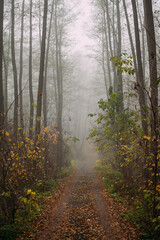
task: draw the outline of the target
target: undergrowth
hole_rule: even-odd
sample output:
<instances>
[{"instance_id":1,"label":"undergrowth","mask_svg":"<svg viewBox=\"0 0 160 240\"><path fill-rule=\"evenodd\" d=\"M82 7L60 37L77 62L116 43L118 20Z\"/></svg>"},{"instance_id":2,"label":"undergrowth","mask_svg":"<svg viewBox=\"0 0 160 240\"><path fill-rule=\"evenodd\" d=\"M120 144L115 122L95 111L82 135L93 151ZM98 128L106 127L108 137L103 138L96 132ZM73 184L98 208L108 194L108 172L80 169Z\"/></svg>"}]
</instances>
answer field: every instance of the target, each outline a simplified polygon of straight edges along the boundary
<instances>
[{"instance_id":1,"label":"undergrowth","mask_svg":"<svg viewBox=\"0 0 160 240\"><path fill-rule=\"evenodd\" d=\"M125 187L125 183L123 179L123 175L118 171L114 171L111 166L111 165L103 163L103 159L102 161L98 160L96 166L96 170L102 177L104 185L108 192L116 201L120 202L124 205L128 205L130 209L129 211L121 214L122 217L127 220L133 223L136 227L139 237L139 239L146 240L159 240L160 238L159 231L160 233L160 218L157 214L157 218L152 218L151 206L152 202L151 195L148 191L144 190L144 195L142 199L142 196L138 198L136 194L134 198L132 196L132 205L129 200L130 198L129 197L130 193L128 190L128 196L127 196L125 191L125 194L123 190ZM127 197L128 197L128 201L126 201Z\"/></svg>"},{"instance_id":2,"label":"undergrowth","mask_svg":"<svg viewBox=\"0 0 160 240\"><path fill-rule=\"evenodd\" d=\"M41 181L38 182L36 186L34 186L34 190L30 189L24 189L24 196L19 197L19 202L21 207L18 209L16 211L14 222L10 222L9 224L5 224L5 220L0 215L0 240L13 240L17 238L17 237L25 232L31 231L32 229L33 222L37 216L43 209L42 199L46 196L52 195L54 191L58 188L61 183L65 181L66 177L70 176L71 175L73 171L73 167L69 166L71 167L65 167L60 170L56 179L48 179ZM9 199L9 196L5 196L8 197Z\"/></svg>"}]
</instances>

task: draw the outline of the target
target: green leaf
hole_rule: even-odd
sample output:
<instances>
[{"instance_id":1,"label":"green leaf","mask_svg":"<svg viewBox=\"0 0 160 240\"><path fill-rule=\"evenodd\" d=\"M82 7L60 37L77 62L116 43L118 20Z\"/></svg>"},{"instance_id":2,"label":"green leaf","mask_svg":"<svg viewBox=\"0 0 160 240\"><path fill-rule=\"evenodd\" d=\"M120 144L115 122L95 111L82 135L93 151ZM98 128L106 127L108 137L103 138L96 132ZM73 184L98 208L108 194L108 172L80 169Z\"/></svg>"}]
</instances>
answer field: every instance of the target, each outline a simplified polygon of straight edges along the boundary
<instances>
[{"instance_id":1,"label":"green leaf","mask_svg":"<svg viewBox=\"0 0 160 240\"><path fill-rule=\"evenodd\" d=\"M33 103L32 102L32 106L35 106L33 107L38 108L38 105L37 105Z\"/></svg>"},{"instance_id":2,"label":"green leaf","mask_svg":"<svg viewBox=\"0 0 160 240\"><path fill-rule=\"evenodd\" d=\"M156 81L157 86L160 82L160 77L158 77Z\"/></svg>"}]
</instances>

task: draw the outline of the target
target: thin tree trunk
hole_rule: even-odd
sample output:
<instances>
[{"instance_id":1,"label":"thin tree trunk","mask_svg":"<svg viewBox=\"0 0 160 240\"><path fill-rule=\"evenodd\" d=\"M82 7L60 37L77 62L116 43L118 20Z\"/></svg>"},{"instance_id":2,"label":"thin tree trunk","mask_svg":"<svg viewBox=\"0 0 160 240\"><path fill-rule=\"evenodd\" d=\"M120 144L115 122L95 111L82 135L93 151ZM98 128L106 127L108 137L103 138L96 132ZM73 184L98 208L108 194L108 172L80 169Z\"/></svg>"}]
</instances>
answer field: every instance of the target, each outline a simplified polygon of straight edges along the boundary
<instances>
[{"instance_id":1,"label":"thin tree trunk","mask_svg":"<svg viewBox=\"0 0 160 240\"><path fill-rule=\"evenodd\" d=\"M121 19L120 15L119 0L116 1L117 11L117 21L118 37L118 42L117 51L117 55L121 61L121 46L122 48L121 39ZM118 81L117 92L121 94L121 110L125 109L124 108L123 95L123 85L122 74L118 74Z\"/></svg>"},{"instance_id":2,"label":"thin tree trunk","mask_svg":"<svg viewBox=\"0 0 160 240\"><path fill-rule=\"evenodd\" d=\"M30 110L29 127L29 138L32 138L33 134L33 125L34 109L34 105L33 107L34 101L33 95L32 80L32 0L30 0L30 38L29 42L30 40L29 46L30 44L29 55L29 88L30 104Z\"/></svg>"},{"instance_id":3,"label":"thin tree trunk","mask_svg":"<svg viewBox=\"0 0 160 240\"><path fill-rule=\"evenodd\" d=\"M14 122L13 131L15 138L17 138L18 122L18 92L17 75L17 71L15 55L15 41L14 37L15 33L14 34L15 30L14 31L15 23L15 15L14 6L15 1L13 0L12 0L12 4L11 15L12 22L11 37L11 44L12 60L13 71L14 81L14 97L15 101L14 106Z\"/></svg>"},{"instance_id":4,"label":"thin tree trunk","mask_svg":"<svg viewBox=\"0 0 160 240\"><path fill-rule=\"evenodd\" d=\"M155 218L157 215L157 193L158 175L157 177L158 171L158 161L157 156L159 135L158 130L159 125L158 124L158 95L157 74L157 68L156 49L156 45L155 34L153 16L152 5L152 1L150 0L145 1L145 0L142 2L144 3L145 23L147 38L148 51L149 61L150 82L151 96L151 108L152 112L151 119L151 140L152 138L151 145L151 153L153 157L154 165L154 175L153 179L154 193L154 199L153 214Z\"/></svg>"},{"instance_id":5,"label":"thin tree trunk","mask_svg":"<svg viewBox=\"0 0 160 240\"><path fill-rule=\"evenodd\" d=\"M142 118L142 127L145 135L148 135L148 130L147 121L146 119L148 114L146 108L147 104L146 103L145 88L143 72L142 62L141 53L140 42L139 31L138 20L136 4L135 0L132 0L133 15L134 19L135 34L136 46L137 61L138 67L138 81L137 88L139 96L139 100L141 112Z\"/></svg>"},{"instance_id":6,"label":"thin tree trunk","mask_svg":"<svg viewBox=\"0 0 160 240\"><path fill-rule=\"evenodd\" d=\"M44 127L48 126L47 125L47 90L46 92L47 86L47 81L48 65L48 58L49 54L50 42L51 29L52 25L53 14L54 8L54 2L53 0L52 6L50 20L48 34L48 40L47 44L46 57L45 72L44 78L43 93L43 109L44 123Z\"/></svg>"},{"instance_id":7,"label":"thin tree trunk","mask_svg":"<svg viewBox=\"0 0 160 240\"><path fill-rule=\"evenodd\" d=\"M48 4L48 0L44 0L44 6L43 23L42 38L41 51L40 64L39 81L37 97L37 108L36 121L35 138L36 140L37 138L37 136L40 132L41 116L42 102L43 84L44 77L43 76L44 72L45 54L46 37L47 19Z\"/></svg>"},{"instance_id":8,"label":"thin tree trunk","mask_svg":"<svg viewBox=\"0 0 160 240\"><path fill-rule=\"evenodd\" d=\"M114 56L115 54L113 49L115 49L115 34L112 35L114 36L112 39L111 35L111 29L110 25L111 25L110 17L109 13L108 0L105 1L106 10L107 18L108 34L108 39L110 51L111 56L110 57ZM112 67L114 75L113 80L114 78L114 91L116 91L117 87L117 76L115 66L112 60ZM114 31L114 24L113 26L113 33ZM112 41L113 39L113 47L112 45ZM113 5L114 7L114 2Z\"/></svg>"},{"instance_id":9,"label":"thin tree trunk","mask_svg":"<svg viewBox=\"0 0 160 240\"><path fill-rule=\"evenodd\" d=\"M104 61L105 55L104 57L105 50L106 48L107 62L108 73L109 83L109 87L112 86L111 71L109 56L108 41L107 28L106 19L106 15L103 3L102 1L103 15L104 28L105 40L105 49L104 46L104 40L102 40L102 45L103 43L102 49L103 53L102 51L102 56L103 64L104 65ZM105 66L103 66L104 78L106 83L107 83L106 78L105 68L104 68ZM108 95L108 91L106 86L107 95ZM102 38L104 38L103 35Z\"/></svg>"},{"instance_id":10,"label":"thin tree trunk","mask_svg":"<svg viewBox=\"0 0 160 240\"><path fill-rule=\"evenodd\" d=\"M20 104L19 102L20 108L20 124L21 132L23 132L24 125L23 120L23 99L22 84L23 68L23 47L24 31L24 12L25 0L23 0L22 7L21 25L21 35L20 50L20 66L19 81L19 86L20 100Z\"/></svg>"},{"instance_id":11,"label":"thin tree trunk","mask_svg":"<svg viewBox=\"0 0 160 240\"><path fill-rule=\"evenodd\" d=\"M57 0L55 3L55 26L56 44L56 65L57 83L57 90L58 95L57 100L58 105L57 112L57 126L59 133L58 141L57 146L57 163L60 168L62 167L63 163L63 144L62 127L62 112L63 102L62 97L63 99L62 84L61 59L61 38L60 34L58 34L58 27L57 4Z\"/></svg>"},{"instance_id":12,"label":"thin tree trunk","mask_svg":"<svg viewBox=\"0 0 160 240\"><path fill-rule=\"evenodd\" d=\"M0 130L3 126L4 122L4 105L3 88L3 71L2 73L3 65L3 19L4 5L4 1L2 0L0 2Z\"/></svg>"}]
</instances>

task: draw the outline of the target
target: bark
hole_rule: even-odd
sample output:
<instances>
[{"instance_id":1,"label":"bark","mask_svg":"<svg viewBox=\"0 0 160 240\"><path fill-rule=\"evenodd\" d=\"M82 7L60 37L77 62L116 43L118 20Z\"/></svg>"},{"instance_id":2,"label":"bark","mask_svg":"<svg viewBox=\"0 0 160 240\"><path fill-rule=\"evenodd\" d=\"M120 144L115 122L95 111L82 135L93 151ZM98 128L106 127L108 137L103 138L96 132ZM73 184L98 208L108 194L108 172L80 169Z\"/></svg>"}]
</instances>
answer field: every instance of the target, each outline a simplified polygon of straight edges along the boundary
<instances>
[{"instance_id":1,"label":"bark","mask_svg":"<svg viewBox=\"0 0 160 240\"><path fill-rule=\"evenodd\" d=\"M3 19L4 5L4 1L2 0L0 2L0 128L2 128L4 123L4 105L3 88L3 71L2 73L3 65Z\"/></svg>"},{"instance_id":2,"label":"bark","mask_svg":"<svg viewBox=\"0 0 160 240\"><path fill-rule=\"evenodd\" d=\"M109 96L108 90L107 79L105 64L105 53L104 40L102 35L102 71L103 69L104 80L106 92L107 100Z\"/></svg>"},{"instance_id":3,"label":"bark","mask_svg":"<svg viewBox=\"0 0 160 240\"><path fill-rule=\"evenodd\" d=\"M44 123L44 127L48 126L47 125L47 90L46 92L47 88L47 81L48 65L48 58L49 54L50 42L51 29L52 25L53 14L54 8L54 2L53 0L52 6L50 20L48 34L48 39L46 53L46 57L45 72L44 80L43 91L43 109Z\"/></svg>"},{"instance_id":4,"label":"bark","mask_svg":"<svg viewBox=\"0 0 160 240\"><path fill-rule=\"evenodd\" d=\"M15 33L15 10L14 12L15 1L13 0L12 1L11 17L12 21L11 36L11 45L12 61L13 70L14 84L14 101L15 99L14 106L14 122L13 131L15 138L17 137L18 123L18 87L17 80L18 82L17 77L17 71L15 55L15 41L14 37Z\"/></svg>"},{"instance_id":5,"label":"bark","mask_svg":"<svg viewBox=\"0 0 160 240\"><path fill-rule=\"evenodd\" d=\"M34 109L34 105L33 107L34 101L33 95L32 80L32 0L30 0L30 38L29 43L30 41L29 46L29 88L30 104L30 110L29 127L29 137L32 138L33 134L33 125Z\"/></svg>"},{"instance_id":6,"label":"bark","mask_svg":"<svg viewBox=\"0 0 160 240\"><path fill-rule=\"evenodd\" d=\"M157 209L156 211L157 206L157 202L156 197L157 197L157 193L158 175L157 177L158 171L158 161L157 157L158 145L158 139L159 135L158 130L159 125L158 124L158 95L157 74L157 68L156 49L156 45L155 34L153 16L152 5L152 1L150 0L145 1L145 0L142 2L144 3L145 23L147 38L148 51L149 61L150 82L151 100L150 98L151 104L151 114L152 112L151 119L151 140L152 138L151 145L151 153L153 157L154 165L154 176L153 180L154 190L154 202L153 213L154 217L156 217Z\"/></svg>"},{"instance_id":7,"label":"bark","mask_svg":"<svg viewBox=\"0 0 160 240\"><path fill-rule=\"evenodd\" d=\"M114 25L113 23L112 30L113 30L113 36L111 36L111 22L109 13L108 0L105 0L106 12L107 17L106 21L107 19L108 33L108 39L110 52L111 56L115 56L114 50L115 48L115 44L116 46L115 41L117 44L116 36L115 36L116 34L114 33L115 29L114 31ZM115 66L112 60L112 67L114 75L114 91L116 91L117 87L117 76ZM112 39L113 41L113 47L112 44ZM113 9L114 7L114 2L113 4Z\"/></svg>"},{"instance_id":8,"label":"bark","mask_svg":"<svg viewBox=\"0 0 160 240\"><path fill-rule=\"evenodd\" d=\"M121 46L122 48L121 39L121 22L120 11L119 0L116 1L117 11L117 21L118 37L117 53L117 55L121 61ZM123 85L122 74L118 74L118 81L117 92L121 94L121 105L120 110L124 110L123 95Z\"/></svg>"},{"instance_id":9,"label":"bark","mask_svg":"<svg viewBox=\"0 0 160 240\"><path fill-rule=\"evenodd\" d=\"M108 40L107 28L106 19L106 14L105 9L102 1L103 15L103 20L104 30L105 40L106 41L102 40L102 55L103 67L104 77L106 89L107 95L108 96L107 78L106 74L104 61L105 59L105 50L106 52L107 58L106 56L107 61L108 77L109 83L109 87L112 86L111 71L110 63L109 58ZM104 38L102 35L102 39Z\"/></svg>"},{"instance_id":10,"label":"bark","mask_svg":"<svg viewBox=\"0 0 160 240\"><path fill-rule=\"evenodd\" d=\"M41 116L42 102L43 84L44 77L43 76L44 72L45 54L46 37L47 19L48 4L48 0L44 0L44 5L43 22L42 38L41 49L40 65L39 80L38 90L37 97L37 108L36 121L35 138L36 140L37 138L37 137L40 132Z\"/></svg>"},{"instance_id":11,"label":"bark","mask_svg":"<svg viewBox=\"0 0 160 240\"><path fill-rule=\"evenodd\" d=\"M19 101L20 109L20 124L21 132L23 132L24 125L23 120L23 96L22 85L23 69L23 49L24 33L24 12L25 0L23 0L22 7L21 25L21 33L20 50L20 65L19 82L19 91L20 103Z\"/></svg>"},{"instance_id":12,"label":"bark","mask_svg":"<svg viewBox=\"0 0 160 240\"><path fill-rule=\"evenodd\" d=\"M146 109L147 103L146 104L145 88L143 72L142 60L141 53L140 41L139 32L139 26L138 22L137 9L135 0L132 0L133 15L134 19L135 36L136 44L136 53L137 57L138 73L138 78L137 80L138 82L136 86L138 92L139 98L140 107L141 111L142 121L142 127L145 135L148 135L148 131L147 120L146 121L148 114Z\"/></svg>"},{"instance_id":13,"label":"bark","mask_svg":"<svg viewBox=\"0 0 160 240\"><path fill-rule=\"evenodd\" d=\"M59 132L59 134L57 146L57 163L60 168L63 166L63 143L62 124L62 119L63 101L63 81L62 70L62 66L61 57L62 59L61 52L61 40L62 42L61 36L61 32L59 28L58 30L58 21L57 10L58 12L57 5L57 0L55 3L55 26L56 44L56 64L57 90L57 106L58 104L57 113L57 128Z\"/></svg>"}]
</instances>

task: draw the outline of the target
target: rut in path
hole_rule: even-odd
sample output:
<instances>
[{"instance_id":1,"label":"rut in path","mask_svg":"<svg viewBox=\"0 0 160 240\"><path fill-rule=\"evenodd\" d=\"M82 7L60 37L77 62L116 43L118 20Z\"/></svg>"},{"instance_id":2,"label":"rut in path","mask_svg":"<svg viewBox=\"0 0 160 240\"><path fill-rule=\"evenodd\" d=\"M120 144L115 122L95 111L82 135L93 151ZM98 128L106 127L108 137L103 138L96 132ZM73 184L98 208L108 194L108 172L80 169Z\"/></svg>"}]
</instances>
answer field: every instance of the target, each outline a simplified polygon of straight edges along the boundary
<instances>
[{"instance_id":1,"label":"rut in path","mask_svg":"<svg viewBox=\"0 0 160 240\"><path fill-rule=\"evenodd\" d=\"M99 184L94 171L85 164L81 162L81 166L78 171L71 184L70 189L66 194L60 203L57 210L56 214L49 219L49 223L47 223L43 226L43 230L38 232L33 239L42 240L49 240L47 239L56 240L91 240L106 240L119 239L114 237L110 227L106 206L101 196Z\"/></svg>"}]
</instances>

